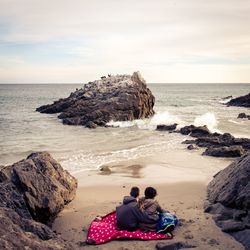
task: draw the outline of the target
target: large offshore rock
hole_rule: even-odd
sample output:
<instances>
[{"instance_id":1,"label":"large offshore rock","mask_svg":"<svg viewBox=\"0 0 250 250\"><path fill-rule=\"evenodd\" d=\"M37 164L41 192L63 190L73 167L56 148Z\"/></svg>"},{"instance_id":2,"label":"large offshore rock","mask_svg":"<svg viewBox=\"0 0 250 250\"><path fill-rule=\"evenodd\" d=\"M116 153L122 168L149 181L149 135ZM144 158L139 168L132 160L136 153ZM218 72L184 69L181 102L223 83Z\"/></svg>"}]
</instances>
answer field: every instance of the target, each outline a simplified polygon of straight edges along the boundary
<instances>
[{"instance_id":1,"label":"large offshore rock","mask_svg":"<svg viewBox=\"0 0 250 250\"><path fill-rule=\"evenodd\" d=\"M208 197L208 203L205 208L205 211L214 214L214 218L217 225L221 227L224 232L228 232L232 235L244 245L246 249L250 249L250 236L246 233L249 232L250 214L250 153L249 153L236 160L226 168L215 175L214 179L210 182L207 189ZM248 237L246 238L246 234Z\"/></svg>"},{"instance_id":2,"label":"large offshore rock","mask_svg":"<svg viewBox=\"0 0 250 250\"><path fill-rule=\"evenodd\" d=\"M27 249L23 246L27 246L30 249L73 249L51 230L46 224L50 224L57 214L63 209L64 205L68 203L74 198L77 185L77 180L61 167L59 163L54 160L47 151L40 153L34 153L28 156L26 160L20 161L12 165L0 168L0 249Z\"/></svg>"},{"instance_id":3,"label":"large offshore rock","mask_svg":"<svg viewBox=\"0 0 250 250\"><path fill-rule=\"evenodd\" d=\"M244 96L241 96L230 100L227 104L229 106L235 106L246 107L250 107L250 93Z\"/></svg>"},{"instance_id":4,"label":"large offshore rock","mask_svg":"<svg viewBox=\"0 0 250 250\"><path fill-rule=\"evenodd\" d=\"M97 80L84 85L81 89L71 93L69 97L56 101L52 104L39 107L36 110L42 113L60 113L58 118L62 119L64 124L73 125L82 125L87 127L94 128L97 126L105 126L110 121L124 121L147 118L154 114L153 106L154 106L155 99L151 92L147 87L145 81L141 76L139 72L134 72L133 75L119 75L106 77L102 77L101 80Z\"/></svg>"}]
</instances>

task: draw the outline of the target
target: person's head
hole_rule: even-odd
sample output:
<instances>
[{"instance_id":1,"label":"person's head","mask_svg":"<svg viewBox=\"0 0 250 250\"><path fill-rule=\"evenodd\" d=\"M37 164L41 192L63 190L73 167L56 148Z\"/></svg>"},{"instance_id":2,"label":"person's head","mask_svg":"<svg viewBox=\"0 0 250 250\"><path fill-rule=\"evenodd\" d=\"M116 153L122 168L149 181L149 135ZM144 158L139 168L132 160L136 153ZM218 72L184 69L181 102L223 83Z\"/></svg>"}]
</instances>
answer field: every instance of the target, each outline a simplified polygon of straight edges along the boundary
<instances>
[{"instance_id":1,"label":"person's head","mask_svg":"<svg viewBox=\"0 0 250 250\"><path fill-rule=\"evenodd\" d=\"M151 187L147 187L144 192L145 198L148 199L154 199L157 194L157 192L155 188Z\"/></svg>"},{"instance_id":2,"label":"person's head","mask_svg":"<svg viewBox=\"0 0 250 250\"><path fill-rule=\"evenodd\" d=\"M138 187L132 187L130 193L131 196L135 198L137 198L139 195L139 191L140 191Z\"/></svg>"}]
</instances>

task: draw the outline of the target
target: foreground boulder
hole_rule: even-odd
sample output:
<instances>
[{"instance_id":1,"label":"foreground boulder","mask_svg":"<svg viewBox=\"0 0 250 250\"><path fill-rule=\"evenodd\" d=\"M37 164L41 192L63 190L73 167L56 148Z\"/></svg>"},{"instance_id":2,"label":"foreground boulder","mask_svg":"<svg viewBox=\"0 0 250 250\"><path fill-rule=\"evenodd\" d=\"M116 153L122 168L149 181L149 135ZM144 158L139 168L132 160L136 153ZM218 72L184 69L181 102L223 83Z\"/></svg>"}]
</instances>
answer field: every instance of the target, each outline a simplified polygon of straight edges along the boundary
<instances>
[{"instance_id":1,"label":"foreground boulder","mask_svg":"<svg viewBox=\"0 0 250 250\"><path fill-rule=\"evenodd\" d=\"M229 106L233 106L246 107L250 107L250 93L244 96L241 96L230 100L227 104Z\"/></svg>"},{"instance_id":2,"label":"foreground boulder","mask_svg":"<svg viewBox=\"0 0 250 250\"><path fill-rule=\"evenodd\" d=\"M74 198L77 185L76 179L70 175L67 171L63 170L59 163L52 158L49 153L44 152L42 153L34 153L28 156L26 160L20 161L10 166L1 167L0 172L0 225L8 225L9 230L0 230L0 248L5 245L4 249L16 249L26 245L33 249L38 249L39 245L43 249L71 249L64 241L55 235L46 224L50 224L58 213L63 209L64 205L68 203ZM44 240L49 241L45 243L41 242ZM14 236L18 235L18 239ZM54 248L51 247L56 244Z\"/></svg>"},{"instance_id":3,"label":"foreground boulder","mask_svg":"<svg viewBox=\"0 0 250 250\"><path fill-rule=\"evenodd\" d=\"M33 249L54 250L59 250L64 249L69 250L73 249L73 246L65 241L54 233L49 227L43 224L30 219L24 219L12 209L0 207L0 225L1 223L0 232L0 249L12 250L15 249Z\"/></svg>"},{"instance_id":4,"label":"foreground boulder","mask_svg":"<svg viewBox=\"0 0 250 250\"><path fill-rule=\"evenodd\" d=\"M62 113L57 117L62 120L64 124L73 125L82 125L90 128L94 128L97 126L105 126L110 121L124 121L147 118L154 114L153 106L154 106L155 99L150 90L147 88L145 80L141 76L139 72L135 72L132 76L128 75L120 75L105 77L85 85L81 89L77 90L68 97L54 102L53 104L42 106L36 109L38 111L42 113Z\"/></svg>"},{"instance_id":5,"label":"foreground boulder","mask_svg":"<svg viewBox=\"0 0 250 250\"><path fill-rule=\"evenodd\" d=\"M205 212L208 212L214 214L214 219L217 225L221 227L223 231L229 233L242 243L246 248L246 249L250 249L250 229L249 225L250 221L250 153L249 153L236 160L226 168L215 175L214 179L210 182L207 189L208 197L208 202L205 206Z\"/></svg>"}]
</instances>

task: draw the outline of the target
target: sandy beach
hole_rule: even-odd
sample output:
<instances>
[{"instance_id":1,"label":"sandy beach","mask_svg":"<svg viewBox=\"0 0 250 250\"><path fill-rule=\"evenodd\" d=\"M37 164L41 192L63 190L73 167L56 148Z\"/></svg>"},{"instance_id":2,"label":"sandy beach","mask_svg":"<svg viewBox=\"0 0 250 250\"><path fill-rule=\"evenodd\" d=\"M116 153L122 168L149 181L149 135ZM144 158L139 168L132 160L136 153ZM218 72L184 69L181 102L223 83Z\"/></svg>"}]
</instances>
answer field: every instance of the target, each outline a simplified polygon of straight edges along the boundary
<instances>
[{"instance_id":1,"label":"sandy beach","mask_svg":"<svg viewBox=\"0 0 250 250\"><path fill-rule=\"evenodd\" d=\"M118 249L122 250L129 249L155 249L156 244L159 242L173 243L179 241L184 242L197 247L194 249L244 249L241 244L236 241L230 236L222 232L214 223L212 216L203 212L203 207L206 196L206 185L212 177L212 172L210 177L201 178L202 174L197 172L193 171L193 175L178 168L167 168L162 165L164 164L146 165L141 164L147 159L142 159L135 162L118 163L111 166L112 171L109 175L98 174L97 171L76 173L75 175L78 179L79 185L76 197L58 216L53 225L53 230L60 234L65 240L69 241L78 249ZM181 222L174 233L174 239L170 240L152 241L127 240L113 241L102 245L94 246L90 246L85 244L86 237L88 228L92 220L98 215L104 215L112 211L121 201L124 195L128 195L130 188L135 185L140 187L142 196L145 187L150 185L156 187L158 191L157 199L162 206L172 212L176 213ZM185 163L189 166L197 164L203 164L206 168L212 161L206 161L206 157L202 157L196 153L191 156L189 152L184 152L180 155L172 155L170 161L175 163L180 166ZM217 167L221 169L228 165L228 161L220 161Z\"/></svg>"}]
</instances>

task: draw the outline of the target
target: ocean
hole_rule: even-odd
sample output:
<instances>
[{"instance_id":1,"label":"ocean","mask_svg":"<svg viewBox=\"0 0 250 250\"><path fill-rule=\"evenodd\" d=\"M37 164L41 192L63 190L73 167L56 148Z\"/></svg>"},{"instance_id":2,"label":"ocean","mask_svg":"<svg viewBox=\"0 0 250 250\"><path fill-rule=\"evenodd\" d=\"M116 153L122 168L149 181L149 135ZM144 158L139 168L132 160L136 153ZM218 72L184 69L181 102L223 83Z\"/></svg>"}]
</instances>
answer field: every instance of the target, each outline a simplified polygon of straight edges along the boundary
<instances>
[{"instance_id":1,"label":"ocean","mask_svg":"<svg viewBox=\"0 0 250 250\"><path fill-rule=\"evenodd\" d=\"M0 165L11 164L28 156L33 151L48 151L67 169L72 173L90 170L97 170L104 165L121 164L128 161L141 162L153 165L158 158L158 164L177 166L175 162L167 161L171 152L186 152L186 145L180 143L188 137L174 133L160 132L155 130L157 124L167 124L178 123L180 127L190 124L199 125L207 125L210 130L223 133L228 132L237 137L250 137L250 120L236 119L240 112L250 113L248 109L237 107L227 107L223 98L231 95L234 97L250 93L250 84L148 84L156 99L155 108L156 113L151 119L137 120L130 122L109 122L116 128L99 128L92 130L79 126L73 126L63 125L56 114L42 114L35 111L36 108L42 105L51 103L60 98L66 97L77 88L81 88L82 84L0 84ZM212 157L206 157L213 165L215 161L221 161ZM159 159L158 155L165 155Z\"/></svg>"}]
</instances>

